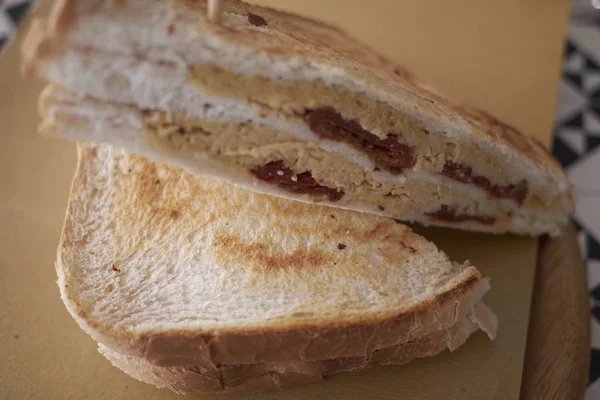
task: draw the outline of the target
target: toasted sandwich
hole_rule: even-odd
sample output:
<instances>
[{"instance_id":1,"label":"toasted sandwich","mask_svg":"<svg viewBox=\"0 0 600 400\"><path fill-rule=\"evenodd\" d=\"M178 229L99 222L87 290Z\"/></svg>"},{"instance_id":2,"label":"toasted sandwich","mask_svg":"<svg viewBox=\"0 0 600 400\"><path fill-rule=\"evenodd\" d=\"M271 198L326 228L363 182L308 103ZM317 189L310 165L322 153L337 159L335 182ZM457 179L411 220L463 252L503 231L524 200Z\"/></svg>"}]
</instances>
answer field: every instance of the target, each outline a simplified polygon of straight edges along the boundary
<instances>
[{"instance_id":1,"label":"toasted sandwich","mask_svg":"<svg viewBox=\"0 0 600 400\"><path fill-rule=\"evenodd\" d=\"M42 98L43 133L66 138L112 144L153 159L182 167L193 173L211 174L252 190L292 199L378 214L407 221L495 233L558 234L574 208L570 183L560 166L539 142L483 112L453 100L424 84L402 68L332 26L295 15L234 0L225 1L220 25L207 20L206 1L164 0L57 0L49 18L35 21L23 46L25 72L35 73L53 82Z\"/></svg>"},{"instance_id":2,"label":"toasted sandwich","mask_svg":"<svg viewBox=\"0 0 600 400\"><path fill-rule=\"evenodd\" d=\"M115 365L137 379L182 393L209 391L234 392L266 390L320 380L335 373L388 364L399 364L461 346L471 334L482 328L492 339L496 333L497 319L481 300L490 287L489 280L468 263L454 263L431 243L408 228L388 218L298 202L244 190L217 179L192 175L178 168L156 163L113 147L80 144L78 161L56 263L61 297L77 323L99 343L100 352Z\"/></svg>"}]
</instances>

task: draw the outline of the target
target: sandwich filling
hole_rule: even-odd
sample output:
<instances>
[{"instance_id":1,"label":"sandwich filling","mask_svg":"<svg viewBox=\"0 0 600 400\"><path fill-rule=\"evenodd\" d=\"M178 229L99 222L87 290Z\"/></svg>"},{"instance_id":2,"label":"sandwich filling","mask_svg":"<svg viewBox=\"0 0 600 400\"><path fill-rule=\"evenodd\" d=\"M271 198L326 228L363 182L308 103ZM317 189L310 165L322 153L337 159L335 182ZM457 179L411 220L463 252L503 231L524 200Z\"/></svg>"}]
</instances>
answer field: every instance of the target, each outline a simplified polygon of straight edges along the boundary
<instances>
[{"instance_id":1,"label":"sandwich filling","mask_svg":"<svg viewBox=\"0 0 600 400\"><path fill-rule=\"evenodd\" d=\"M344 91L314 82L278 82L264 77L236 74L212 65L194 65L189 70L190 80L204 92L217 96L238 99L251 104L269 113L274 111L288 119L303 119L317 138L328 139L348 143L373 161L377 168L396 175L407 171L434 172L456 181L477 187L485 192L491 198L511 200L521 206L531 194L528 182L506 173L507 167L490 155L481 157L483 150L472 144L449 142L445 137L428 131L421 122L403 115L388 105L371 99L364 94ZM267 91L270 96L263 96Z\"/></svg>"},{"instance_id":2,"label":"sandwich filling","mask_svg":"<svg viewBox=\"0 0 600 400\"><path fill-rule=\"evenodd\" d=\"M559 208L559 204L550 196L542 196L539 190L521 178L507 172L503 162L473 144L451 142L443 135L430 132L417 120L398 116L398 111L361 93L348 92L314 82L279 82L259 76L248 76L232 73L212 65L196 65L189 68L189 80L206 95L234 99L256 107L264 115L276 115L293 126L299 123L306 125L314 135L313 139L250 121L243 123L190 118L181 114L145 110L143 135L154 146L165 152L182 152L196 154L289 192L308 196L314 201L324 200L341 204L370 204L374 212L391 215L424 215L432 221L456 223L467 222L482 225L505 226L520 207L533 210ZM373 162L371 170L342 153L331 151L321 144L323 140L347 143Z\"/></svg>"},{"instance_id":3,"label":"sandwich filling","mask_svg":"<svg viewBox=\"0 0 600 400\"><path fill-rule=\"evenodd\" d=\"M485 193L478 197L468 193L475 189L457 190L455 185L465 185L439 175L409 174L406 179L379 179L376 174L368 173L359 165L347 160L344 156L327 151L310 142L303 141L291 134L248 123L243 124L205 121L200 119L190 119L178 114L146 111L144 118L143 136L154 146L165 152L180 152L196 154L263 181L277 186L287 191L307 195L314 201L326 200L340 203L355 202L374 205L374 212L386 214L426 214L432 221L438 221L459 223L468 221L484 225L506 224L515 206L514 202L510 202L508 207L501 201L485 201Z\"/></svg>"}]
</instances>

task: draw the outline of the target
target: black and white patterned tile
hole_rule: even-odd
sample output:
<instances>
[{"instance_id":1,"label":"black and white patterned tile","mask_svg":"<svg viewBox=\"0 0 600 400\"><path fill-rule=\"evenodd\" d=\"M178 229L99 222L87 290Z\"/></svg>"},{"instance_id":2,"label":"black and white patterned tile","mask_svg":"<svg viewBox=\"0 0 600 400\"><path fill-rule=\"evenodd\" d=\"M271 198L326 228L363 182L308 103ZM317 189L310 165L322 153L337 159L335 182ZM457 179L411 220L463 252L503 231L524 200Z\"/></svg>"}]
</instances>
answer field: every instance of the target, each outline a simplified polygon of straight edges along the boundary
<instances>
[{"instance_id":1,"label":"black and white patterned tile","mask_svg":"<svg viewBox=\"0 0 600 400\"><path fill-rule=\"evenodd\" d=\"M600 18L575 18L570 23L564 52L562 78L560 83L554 130L553 152L566 169L577 193L576 213L574 219L578 232L578 238L585 260L590 298L591 318L591 362L586 400L600 399L600 214L599 210L600 202Z\"/></svg>"},{"instance_id":2,"label":"black and white patterned tile","mask_svg":"<svg viewBox=\"0 0 600 400\"><path fill-rule=\"evenodd\" d=\"M0 0L0 50L11 36L16 26L29 8L32 1L30 0Z\"/></svg>"},{"instance_id":3,"label":"black and white patterned tile","mask_svg":"<svg viewBox=\"0 0 600 400\"><path fill-rule=\"evenodd\" d=\"M576 214L573 219L577 232L577 236L585 258L590 297L592 345L588 388L585 400L600 400L600 206L600 18L572 18L570 25L564 53L562 78L560 83L554 130L553 152L568 172L578 194ZM32 0L0 0L0 50L12 34L16 26L31 4Z\"/></svg>"}]
</instances>

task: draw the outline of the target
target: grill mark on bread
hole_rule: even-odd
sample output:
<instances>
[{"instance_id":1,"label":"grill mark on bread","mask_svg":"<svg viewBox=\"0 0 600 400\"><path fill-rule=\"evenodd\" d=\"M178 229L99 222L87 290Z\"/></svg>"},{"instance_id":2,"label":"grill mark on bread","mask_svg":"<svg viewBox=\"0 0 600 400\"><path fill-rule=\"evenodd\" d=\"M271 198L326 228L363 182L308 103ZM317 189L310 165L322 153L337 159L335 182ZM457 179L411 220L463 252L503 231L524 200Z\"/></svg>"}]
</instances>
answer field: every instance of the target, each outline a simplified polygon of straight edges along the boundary
<instances>
[{"instance_id":1,"label":"grill mark on bread","mask_svg":"<svg viewBox=\"0 0 600 400\"><path fill-rule=\"evenodd\" d=\"M142 168L137 168L126 174L127 180L132 197L132 201L135 207L148 208L152 210L150 214L155 224L158 220L173 221L183 216L189 218L202 212L194 204L196 199L207 191L195 183L193 177L187 174L181 174L176 171L165 166L153 163L148 160L141 158L135 162ZM177 196L168 195L174 190L182 193ZM180 192L183 187L190 188L191 192ZM124 218L130 218L126 214ZM190 195L193 191L195 196ZM210 218L205 215L205 219Z\"/></svg>"},{"instance_id":2,"label":"grill mark on bread","mask_svg":"<svg viewBox=\"0 0 600 400\"><path fill-rule=\"evenodd\" d=\"M444 293L442 293L435 298L436 303L442 303L448 301L453 298L459 298L466 292L474 289L472 288L482 281L484 277L479 271L472 267L472 274L466 279L454 288ZM484 278L487 280L488 278Z\"/></svg>"},{"instance_id":3,"label":"grill mark on bread","mask_svg":"<svg viewBox=\"0 0 600 400\"><path fill-rule=\"evenodd\" d=\"M233 234L217 235L214 239L215 249L215 253L220 257L237 260L240 264L248 264L252 263L256 270L267 272L284 269L292 269L299 270L318 267L325 265L328 258L323 251L309 247L302 249L297 248L289 252L285 252L280 249L255 241L250 241Z\"/></svg>"},{"instance_id":4,"label":"grill mark on bread","mask_svg":"<svg viewBox=\"0 0 600 400\"><path fill-rule=\"evenodd\" d=\"M485 132L484 136L505 144L511 149L537 163L544 165L548 170L562 172L562 168L559 163L538 140L521 132L516 128L499 120L487 112L477 108L443 97L436 93L430 92L440 102L447 105L458 114L465 117L468 123L477 131Z\"/></svg>"}]
</instances>

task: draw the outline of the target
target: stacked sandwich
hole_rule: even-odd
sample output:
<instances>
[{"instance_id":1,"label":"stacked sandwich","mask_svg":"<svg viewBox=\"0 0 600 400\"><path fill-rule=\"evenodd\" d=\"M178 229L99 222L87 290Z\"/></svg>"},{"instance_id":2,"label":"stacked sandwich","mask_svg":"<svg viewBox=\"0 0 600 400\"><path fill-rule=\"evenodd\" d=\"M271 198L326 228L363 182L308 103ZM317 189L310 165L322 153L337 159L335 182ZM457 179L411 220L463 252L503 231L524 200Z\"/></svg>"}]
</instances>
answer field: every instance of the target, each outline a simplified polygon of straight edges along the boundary
<instances>
[{"instance_id":1,"label":"stacked sandwich","mask_svg":"<svg viewBox=\"0 0 600 400\"><path fill-rule=\"evenodd\" d=\"M400 222L407 221L494 233L559 234L573 207L571 188L563 170L539 143L489 116L441 95L383 57L333 27L298 16L233 0L225 2L219 25L207 19L206 1L164 0L57 0L48 18L35 20L23 45L24 71L49 80L40 98L43 134L79 141L79 157L58 254L57 269L62 300L79 325L98 342L101 354L135 378L180 392L265 390L317 380L339 372L386 364L399 364L461 346L479 328L494 338L497 319L481 300L491 285L470 263L454 263L431 243Z\"/></svg>"}]
</instances>

